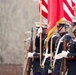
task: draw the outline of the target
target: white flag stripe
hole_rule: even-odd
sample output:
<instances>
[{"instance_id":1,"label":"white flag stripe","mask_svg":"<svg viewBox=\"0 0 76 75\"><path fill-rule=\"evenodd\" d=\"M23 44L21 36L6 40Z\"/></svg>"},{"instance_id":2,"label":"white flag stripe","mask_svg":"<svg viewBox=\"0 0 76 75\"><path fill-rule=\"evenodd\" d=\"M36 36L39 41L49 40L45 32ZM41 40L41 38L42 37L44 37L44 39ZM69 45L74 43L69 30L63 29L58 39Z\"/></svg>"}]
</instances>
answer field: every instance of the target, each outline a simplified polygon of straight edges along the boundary
<instances>
[{"instance_id":1,"label":"white flag stripe","mask_svg":"<svg viewBox=\"0 0 76 75\"><path fill-rule=\"evenodd\" d=\"M72 9L72 4L71 0L66 0L70 6Z\"/></svg>"},{"instance_id":2,"label":"white flag stripe","mask_svg":"<svg viewBox=\"0 0 76 75\"><path fill-rule=\"evenodd\" d=\"M48 10L46 9L44 5L42 5L42 10L48 14Z\"/></svg>"},{"instance_id":3,"label":"white flag stripe","mask_svg":"<svg viewBox=\"0 0 76 75\"><path fill-rule=\"evenodd\" d=\"M73 16L67 6L63 3L64 11L69 15L71 16L68 16L72 18Z\"/></svg>"},{"instance_id":4,"label":"white flag stripe","mask_svg":"<svg viewBox=\"0 0 76 75\"><path fill-rule=\"evenodd\" d=\"M47 3L45 4L48 4L48 0L43 0Z\"/></svg>"},{"instance_id":5,"label":"white flag stripe","mask_svg":"<svg viewBox=\"0 0 76 75\"><path fill-rule=\"evenodd\" d=\"M76 5L76 0L72 0L73 1Z\"/></svg>"}]
</instances>

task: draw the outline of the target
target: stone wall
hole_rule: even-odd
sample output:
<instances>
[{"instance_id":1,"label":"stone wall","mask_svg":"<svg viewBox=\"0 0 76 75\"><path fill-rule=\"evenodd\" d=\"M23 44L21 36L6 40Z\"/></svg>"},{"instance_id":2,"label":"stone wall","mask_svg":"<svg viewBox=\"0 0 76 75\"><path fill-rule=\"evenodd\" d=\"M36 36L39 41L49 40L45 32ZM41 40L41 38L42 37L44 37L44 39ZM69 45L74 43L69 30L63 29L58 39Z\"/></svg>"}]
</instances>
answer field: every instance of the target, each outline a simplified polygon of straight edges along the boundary
<instances>
[{"instance_id":1,"label":"stone wall","mask_svg":"<svg viewBox=\"0 0 76 75\"><path fill-rule=\"evenodd\" d=\"M27 38L27 34L25 38L25 32L29 30L30 31L32 26L33 28L34 26L34 32L35 30L35 26L34 22L39 20L38 4L38 2L31 0L0 0L0 63L5 63L18 64L23 63L24 59L23 61L24 57L24 39L26 39ZM28 35L29 38L31 36L29 35Z\"/></svg>"}]
</instances>

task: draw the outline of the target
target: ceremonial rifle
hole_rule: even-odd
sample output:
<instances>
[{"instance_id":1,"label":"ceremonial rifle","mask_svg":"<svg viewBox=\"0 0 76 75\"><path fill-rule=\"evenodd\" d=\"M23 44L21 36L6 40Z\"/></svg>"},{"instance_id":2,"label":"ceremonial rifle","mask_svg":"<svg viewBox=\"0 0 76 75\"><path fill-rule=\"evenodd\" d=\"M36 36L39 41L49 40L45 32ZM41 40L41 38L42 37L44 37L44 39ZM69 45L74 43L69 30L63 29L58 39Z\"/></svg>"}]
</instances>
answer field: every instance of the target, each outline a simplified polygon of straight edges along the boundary
<instances>
[{"instance_id":1,"label":"ceremonial rifle","mask_svg":"<svg viewBox=\"0 0 76 75\"><path fill-rule=\"evenodd\" d=\"M66 58L63 58L63 75L65 75L67 69L66 66ZM67 51L67 43L65 38L63 43L64 45L63 44L64 47L64 51Z\"/></svg>"},{"instance_id":2,"label":"ceremonial rifle","mask_svg":"<svg viewBox=\"0 0 76 75\"><path fill-rule=\"evenodd\" d=\"M32 58L28 58L27 62L26 67L25 75L30 75L32 66ZM31 37L30 44L28 52L33 52L33 27L31 30Z\"/></svg>"},{"instance_id":3,"label":"ceremonial rifle","mask_svg":"<svg viewBox=\"0 0 76 75\"><path fill-rule=\"evenodd\" d=\"M66 71L67 71L66 62L66 58L63 58L61 64L60 71L60 75L65 75ZM63 44L64 51L67 51L67 44L66 39L64 39Z\"/></svg>"}]
</instances>

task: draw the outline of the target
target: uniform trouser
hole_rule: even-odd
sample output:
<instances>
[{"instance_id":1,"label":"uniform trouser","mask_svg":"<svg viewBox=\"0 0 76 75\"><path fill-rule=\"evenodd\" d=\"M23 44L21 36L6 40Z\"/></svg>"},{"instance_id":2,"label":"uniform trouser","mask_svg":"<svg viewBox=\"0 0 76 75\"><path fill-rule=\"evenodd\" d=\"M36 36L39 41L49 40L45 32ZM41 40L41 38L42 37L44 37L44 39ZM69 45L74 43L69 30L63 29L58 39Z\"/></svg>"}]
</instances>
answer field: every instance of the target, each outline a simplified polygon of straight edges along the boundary
<instances>
[{"instance_id":1,"label":"uniform trouser","mask_svg":"<svg viewBox=\"0 0 76 75\"><path fill-rule=\"evenodd\" d=\"M70 60L67 64L67 66L68 70L67 75L76 75L76 60L74 61L73 59L71 62Z\"/></svg>"},{"instance_id":2,"label":"uniform trouser","mask_svg":"<svg viewBox=\"0 0 76 75\"><path fill-rule=\"evenodd\" d=\"M60 58L58 61L57 59L54 66L53 75L59 75L60 74L61 62L62 60Z\"/></svg>"}]
</instances>

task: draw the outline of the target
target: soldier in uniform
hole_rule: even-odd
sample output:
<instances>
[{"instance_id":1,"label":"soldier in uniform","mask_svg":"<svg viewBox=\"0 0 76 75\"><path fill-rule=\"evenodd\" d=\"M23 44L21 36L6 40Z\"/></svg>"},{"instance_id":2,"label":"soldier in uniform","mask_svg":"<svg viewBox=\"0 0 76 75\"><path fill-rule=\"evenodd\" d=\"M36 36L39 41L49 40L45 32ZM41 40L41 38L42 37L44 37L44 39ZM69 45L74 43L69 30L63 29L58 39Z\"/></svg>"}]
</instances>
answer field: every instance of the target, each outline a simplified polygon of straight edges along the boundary
<instances>
[{"instance_id":1,"label":"soldier in uniform","mask_svg":"<svg viewBox=\"0 0 76 75\"><path fill-rule=\"evenodd\" d=\"M59 23L57 27L59 36L57 40L56 39L55 51L56 49L55 56L55 57L56 58L57 54L61 53L63 49L63 41L66 37L67 44L71 38L71 37L68 33L68 29L67 29L69 26L67 22L66 24L66 21L61 22L63 23ZM53 65L54 67L52 74L53 75L59 75L60 71L60 70L62 59L56 59L54 61Z\"/></svg>"},{"instance_id":2,"label":"soldier in uniform","mask_svg":"<svg viewBox=\"0 0 76 75\"><path fill-rule=\"evenodd\" d=\"M72 30L74 34L74 36L70 42L69 41L68 47L69 45L68 49L69 53L66 52L65 54L67 55L67 68L68 70L67 75L76 75L76 69L75 71L76 67L76 19L75 17L75 21L72 22ZM65 55L65 57L66 57L66 56Z\"/></svg>"},{"instance_id":3,"label":"soldier in uniform","mask_svg":"<svg viewBox=\"0 0 76 75\"><path fill-rule=\"evenodd\" d=\"M35 45L35 49L36 47L35 51L33 63L33 75L47 75L47 73L45 73L44 69L46 68L43 69L41 68L40 63L40 59L38 58L40 58L38 54L39 52L40 54L40 33L42 33L42 54L44 50L44 42L46 38L47 34L46 35L47 25L45 24L44 23L41 29L39 24L38 26L37 24L36 32L37 36L36 34Z\"/></svg>"},{"instance_id":4,"label":"soldier in uniform","mask_svg":"<svg viewBox=\"0 0 76 75\"><path fill-rule=\"evenodd\" d=\"M74 37L70 40L68 44L68 48L67 51L62 51L61 55L63 56L61 57L65 57L67 61L67 75L76 75L76 69L75 71L76 67L76 18L73 18L72 26L72 30L74 34ZM58 57L60 56L59 54Z\"/></svg>"},{"instance_id":5,"label":"soldier in uniform","mask_svg":"<svg viewBox=\"0 0 76 75\"><path fill-rule=\"evenodd\" d=\"M43 69L40 67L40 59L38 58L39 55L37 54L36 53L40 53L40 37L39 36L40 33L42 33L42 52L45 53L46 50L45 51L44 43L47 36L46 30L47 31L47 25L46 24L43 25L42 29L41 28L39 28L39 26L37 26L37 30L36 30L37 35L35 40L35 47L37 48L35 49L35 54L34 54L34 57L36 57L36 58L34 58L34 61L33 61L33 75L49 75L50 73L47 72L50 70L50 57L47 58L44 65L44 68ZM55 41L56 41L57 37L56 35L53 36L53 46L55 46ZM49 50L48 50L48 53L50 53L50 42L49 42ZM45 57L43 58L43 61ZM53 47L54 48L54 47Z\"/></svg>"}]
</instances>

